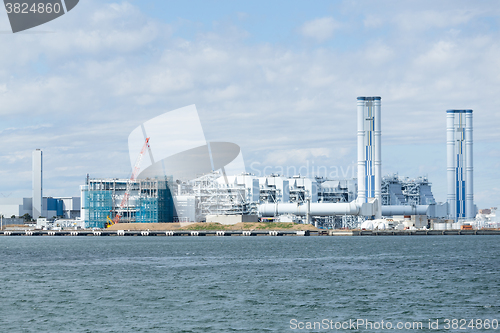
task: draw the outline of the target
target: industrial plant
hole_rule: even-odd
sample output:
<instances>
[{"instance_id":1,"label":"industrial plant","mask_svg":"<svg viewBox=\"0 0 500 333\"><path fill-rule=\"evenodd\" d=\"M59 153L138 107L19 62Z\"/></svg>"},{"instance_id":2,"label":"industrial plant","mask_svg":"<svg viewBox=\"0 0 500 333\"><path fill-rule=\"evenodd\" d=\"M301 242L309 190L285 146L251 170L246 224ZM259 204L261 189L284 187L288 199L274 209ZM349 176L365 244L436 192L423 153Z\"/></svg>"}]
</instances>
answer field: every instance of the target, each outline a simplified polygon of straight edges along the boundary
<instances>
[{"instance_id":1,"label":"industrial plant","mask_svg":"<svg viewBox=\"0 0 500 333\"><path fill-rule=\"evenodd\" d=\"M382 120L381 97L357 97L357 178L349 179L277 175L257 176L246 172L240 149L236 144L225 142L207 142L194 105L168 112L141 125L129 135L129 151L133 172L129 179L108 178L94 179L87 176L85 184L80 187L81 198L43 198L42 193L42 151L33 151L33 197L10 203L4 199L0 199L0 211L20 217L29 212L33 218L55 216L79 221L79 227L103 229L112 224L121 223L216 222L227 224L263 221L303 223L326 229L352 229L356 228L377 229L459 229L464 225L474 225L477 211L473 198L472 110L447 110L447 160L448 194L446 202L437 202L432 193L431 184L426 177L408 178L394 174L382 176ZM164 127L168 123L171 129L173 118L179 122L179 133L165 134ZM489 217L483 213L481 222L487 221Z\"/></svg>"},{"instance_id":2,"label":"industrial plant","mask_svg":"<svg viewBox=\"0 0 500 333\"><path fill-rule=\"evenodd\" d=\"M424 177L412 179L391 175L382 178L382 168L381 97L357 97L357 165L358 179L333 180L315 177L272 175L260 177L244 172L228 175L223 164L207 172L199 168L186 177L185 166L179 160L194 161L193 155L185 153L198 149L204 155L196 154L199 159L221 160L220 155L215 155L204 138L194 106L183 111L191 113L189 120L198 130L194 136L200 139L184 151L162 152L163 172L157 166L155 173L150 170L160 164L151 157L161 155L149 147L139 157L133 168L144 168L146 172L139 173L139 177L152 177L140 180L110 179L90 179L82 188L82 217L88 227L104 228L108 222L118 214L123 214L126 222L156 221L215 222L235 223L241 221L274 221L310 224L324 228L359 228L364 221L379 220L385 217L381 226L388 228L397 225L418 228L456 228L475 217L476 209L472 201L472 110L448 110L448 180L453 183L449 186L448 203L437 203L431 191L431 183ZM137 141L151 138L151 143L156 139L152 122L147 122L133 132L129 138L129 148L135 135L136 154L140 145ZM165 193L142 191L141 182L161 182L165 184ZM126 191L128 181L134 189L124 208L118 206L129 195ZM148 155L152 159L145 164L141 160L143 155ZM224 161L228 163L238 155L238 151ZM153 219L144 219L145 212L155 212L148 215ZM163 119L156 118L153 123L157 126ZM176 166L165 171L172 164ZM209 149L201 150L206 145Z\"/></svg>"}]
</instances>

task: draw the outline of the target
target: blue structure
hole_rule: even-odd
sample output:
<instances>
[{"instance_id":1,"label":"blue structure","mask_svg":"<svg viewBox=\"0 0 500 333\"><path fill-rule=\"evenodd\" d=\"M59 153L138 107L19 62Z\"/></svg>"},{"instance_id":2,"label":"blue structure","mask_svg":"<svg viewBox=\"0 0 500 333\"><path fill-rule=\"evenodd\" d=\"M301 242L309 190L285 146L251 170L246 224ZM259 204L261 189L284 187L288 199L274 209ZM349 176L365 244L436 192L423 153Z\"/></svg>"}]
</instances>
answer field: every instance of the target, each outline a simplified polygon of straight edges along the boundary
<instances>
[{"instance_id":1,"label":"blue structure","mask_svg":"<svg viewBox=\"0 0 500 333\"><path fill-rule=\"evenodd\" d=\"M120 223L146 223L173 222L174 210L173 198L168 185L171 180L165 180L151 179L131 181L124 179L91 179L83 190L85 199L83 210L85 213L85 224L86 228L105 228L109 221L114 219L119 211L121 216ZM129 196L124 208L120 206L128 185L130 189Z\"/></svg>"},{"instance_id":2,"label":"blue structure","mask_svg":"<svg viewBox=\"0 0 500 333\"><path fill-rule=\"evenodd\" d=\"M60 199L49 197L43 199L46 200L45 210L48 211L54 211L56 212L56 216L62 216L63 214L63 201ZM50 216L46 216L49 217L50 219Z\"/></svg>"},{"instance_id":3,"label":"blue structure","mask_svg":"<svg viewBox=\"0 0 500 333\"><path fill-rule=\"evenodd\" d=\"M86 219L85 228L105 228L108 216L110 216L113 206L112 192L104 190L88 190L86 198L85 203L88 204L88 220Z\"/></svg>"}]
</instances>

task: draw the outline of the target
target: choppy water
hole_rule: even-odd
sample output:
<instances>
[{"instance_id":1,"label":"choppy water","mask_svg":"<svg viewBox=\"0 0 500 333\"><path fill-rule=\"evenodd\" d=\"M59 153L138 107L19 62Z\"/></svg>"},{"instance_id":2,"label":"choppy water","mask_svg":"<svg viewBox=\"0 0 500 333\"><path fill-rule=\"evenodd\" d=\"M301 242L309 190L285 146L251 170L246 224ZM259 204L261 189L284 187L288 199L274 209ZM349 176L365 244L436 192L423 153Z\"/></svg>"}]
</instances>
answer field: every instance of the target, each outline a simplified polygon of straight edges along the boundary
<instances>
[{"instance_id":1,"label":"choppy water","mask_svg":"<svg viewBox=\"0 0 500 333\"><path fill-rule=\"evenodd\" d=\"M331 321L340 323L358 319L396 323L423 322L423 328L414 332L465 332L459 329L445 329L445 319L500 319L500 238L496 236L445 236L389 237L0 237L0 332L336 332L383 332L396 330L358 328L338 331L333 326L310 329L298 329L309 322ZM429 319L438 320L438 330L428 330ZM468 327L467 332L477 331Z\"/></svg>"}]
</instances>

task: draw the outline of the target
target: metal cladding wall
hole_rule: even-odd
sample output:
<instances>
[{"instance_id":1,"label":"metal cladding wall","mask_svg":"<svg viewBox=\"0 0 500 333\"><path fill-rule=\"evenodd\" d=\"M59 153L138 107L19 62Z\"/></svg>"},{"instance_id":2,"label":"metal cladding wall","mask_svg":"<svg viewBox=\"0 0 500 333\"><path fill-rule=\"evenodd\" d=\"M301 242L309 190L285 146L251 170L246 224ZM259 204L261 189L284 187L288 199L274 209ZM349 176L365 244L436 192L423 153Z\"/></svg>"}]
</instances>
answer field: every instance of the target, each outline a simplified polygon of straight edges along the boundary
<instances>
[{"instance_id":1,"label":"metal cladding wall","mask_svg":"<svg viewBox=\"0 0 500 333\"><path fill-rule=\"evenodd\" d=\"M159 222L164 223L169 222L173 222L173 217L178 215L177 214L171 190L169 185L173 185L173 181L171 177L168 177L168 180L162 181L158 181L158 197L157 206L158 214L157 218L155 222Z\"/></svg>"},{"instance_id":2,"label":"metal cladding wall","mask_svg":"<svg viewBox=\"0 0 500 333\"><path fill-rule=\"evenodd\" d=\"M358 123L357 127L358 147L358 201L362 203L367 202L368 198L377 198L379 207L376 214L375 218L381 218L381 183L382 179L381 174L381 97L357 97L357 113Z\"/></svg>"},{"instance_id":3,"label":"metal cladding wall","mask_svg":"<svg viewBox=\"0 0 500 333\"><path fill-rule=\"evenodd\" d=\"M475 210L473 202L473 150L472 127L472 110L447 110L447 170L448 192L447 198L450 217L456 221L460 219L468 219L473 218L475 214Z\"/></svg>"}]
</instances>

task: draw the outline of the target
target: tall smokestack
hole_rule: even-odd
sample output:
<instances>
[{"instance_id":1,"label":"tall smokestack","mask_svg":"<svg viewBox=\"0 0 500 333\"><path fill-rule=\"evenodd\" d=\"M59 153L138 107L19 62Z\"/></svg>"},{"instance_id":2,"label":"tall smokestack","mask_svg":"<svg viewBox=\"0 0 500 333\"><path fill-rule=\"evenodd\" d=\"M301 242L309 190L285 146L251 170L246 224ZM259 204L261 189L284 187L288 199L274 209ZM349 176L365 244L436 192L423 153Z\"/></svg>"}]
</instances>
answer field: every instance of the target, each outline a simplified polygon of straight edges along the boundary
<instances>
[{"instance_id":1,"label":"tall smokestack","mask_svg":"<svg viewBox=\"0 0 500 333\"><path fill-rule=\"evenodd\" d=\"M358 130L357 134L358 140L358 202L367 202L369 197L378 199L378 204L376 218L381 218L381 122L381 97L357 97Z\"/></svg>"},{"instance_id":2,"label":"tall smokestack","mask_svg":"<svg viewBox=\"0 0 500 333\"><path fill-rule=\"evenodd\" d=\"M447 110L447 157L448 203L449 214L450 218L456 221L463 219L470 219L474 217L475 212L473 200L473 154L472 123L472 110Z\"/></svg>"},{"instance_id":3,"label":"tall smokestack","mask_svg":"<svg viewBox=\"0 0 500 333\"><path fill-rule=\"evenodd\" d=\"M32 215L33 219L36 219L42 215L42 152L39 148L32 152Z\"/></svg>"}]
</instances>

